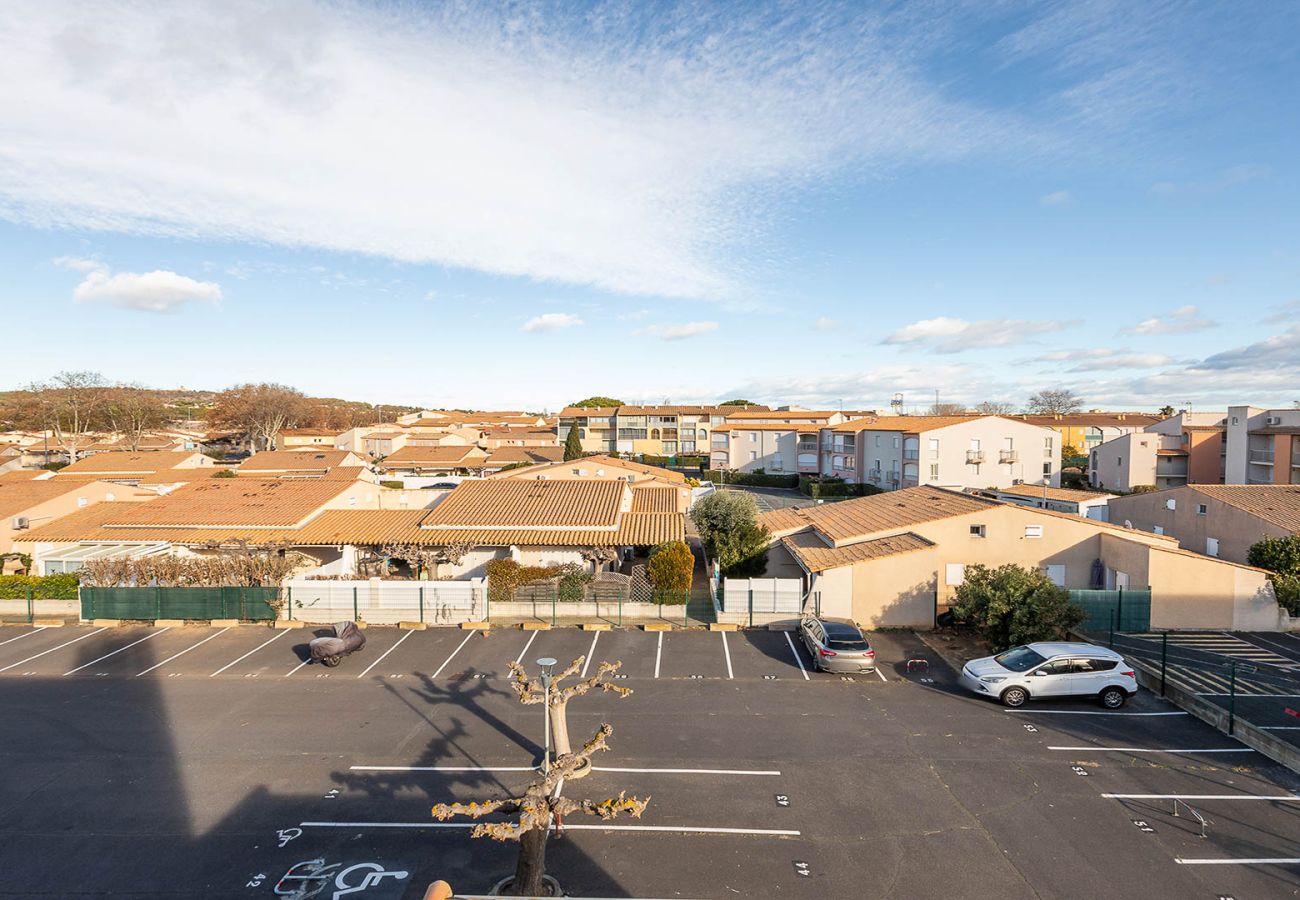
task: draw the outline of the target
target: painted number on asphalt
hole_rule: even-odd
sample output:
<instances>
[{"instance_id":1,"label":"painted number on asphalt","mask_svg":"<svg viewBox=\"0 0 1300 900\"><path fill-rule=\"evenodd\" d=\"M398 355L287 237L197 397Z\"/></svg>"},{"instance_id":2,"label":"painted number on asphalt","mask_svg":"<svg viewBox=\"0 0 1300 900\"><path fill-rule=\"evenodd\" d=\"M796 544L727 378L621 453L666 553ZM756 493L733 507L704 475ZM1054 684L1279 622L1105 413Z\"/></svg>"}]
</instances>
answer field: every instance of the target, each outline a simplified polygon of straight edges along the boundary
<instances>
[{"instance_id":1,"label":"painted number on asphalt","mask_svg":"<svg viewBox=\"0 0 1300 900\"><path fill-rule=\"evenodd\" d=\"M1071 766L1072 770L1076 775L1083 776L1087 776L1090 774L1086 769L1081 766Z\"/></svg>"},{"instance_id":2,"label":"painted number on asphalt","mask_svg":"<svg viewBox=\"0 0 1300 900\"><path fill-rule=\"evenodd\" d=\"M929 677L923 677L918 680L922 683L929 684L934 684L934 679Z\"/></svg>"},{"instance_id":3,"label":"painted number on asphalt","mask_svg":"<svg viewBox=\"0 0 1300 900\"><path fill-rule=\"evenodd\" d=\"M791 803L788 795L780 794L775 794L775 800L778 806L783 807L789 807Z\"/></svg>"},{"instance_id":4,"label":"painted number on asphalt","mask_svg":"<svg viewBox=\"0 0 1300 900\"><path fill-rule=\"evenodd\" d=\"M1031 724L1024 724L1023 727L1028 732L1035 733L1039 732L1037 728Z\"/></svg>"},{"instance_id":5,"label":"painted number on asphalt","mask_svg":"<svg viewBox=\"0 0 1300 900\"><path fill-rule=\"evenodd\" d=\"M792 862L796 875L802 877L811 877L811 871L809 863L797 860Z\"/></svg>"},{"instance_id":6,"label":"painted number on asphalt","mask_svg":"<svg viewBox=\"0 0 1300 900\"><path fill-rule=\"evenodd\" d=\"M261 886L267 877L264 873L259 873L251 878L246 884L246 887L252 888L256 888Z\"/></svg>"},{"instance_id":7,"label":"painted number on asphalt","mask_svg":"<svg viewBox=\"0 0 1300 900\"><path fill-rule=\"evenodd\" d=\"M769 674L762 676L764 680L777 680L777 676Z\"/></svg>"},{"instance_id":8,"label":"painted number on asphalt","mask_svg":"<svg viewBox=\"0 0 1300 900\"><path fill-rule=\"evenodd\" d=\"M1145 820L1132 820L1133 824L1141 831L1145 833L1154 833L1155 829L1148 824Z\"/></svg>"}]
</instances>

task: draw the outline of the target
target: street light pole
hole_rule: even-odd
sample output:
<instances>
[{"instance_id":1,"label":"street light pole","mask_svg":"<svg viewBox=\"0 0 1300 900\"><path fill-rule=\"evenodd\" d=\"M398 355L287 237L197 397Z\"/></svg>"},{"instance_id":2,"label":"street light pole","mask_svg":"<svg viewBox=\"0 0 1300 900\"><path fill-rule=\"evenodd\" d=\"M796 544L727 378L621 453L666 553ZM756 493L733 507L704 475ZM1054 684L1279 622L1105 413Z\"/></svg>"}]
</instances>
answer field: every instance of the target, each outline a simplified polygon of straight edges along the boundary
<instances>
[{"instance_id":1,"label":"street light pole","mask_svg":"<svg viewBox=\"0 0 1300 900\"><path fill-rule=\"evenodd\" d=\"M550 740L551 734L549 700L549 692L553 667L557 664L557 660L550 657L543 657L536 661L541 669L541 675L544 691L544 743L543 772L549 772L550 764Z\"/></svg>"}]
</instances>

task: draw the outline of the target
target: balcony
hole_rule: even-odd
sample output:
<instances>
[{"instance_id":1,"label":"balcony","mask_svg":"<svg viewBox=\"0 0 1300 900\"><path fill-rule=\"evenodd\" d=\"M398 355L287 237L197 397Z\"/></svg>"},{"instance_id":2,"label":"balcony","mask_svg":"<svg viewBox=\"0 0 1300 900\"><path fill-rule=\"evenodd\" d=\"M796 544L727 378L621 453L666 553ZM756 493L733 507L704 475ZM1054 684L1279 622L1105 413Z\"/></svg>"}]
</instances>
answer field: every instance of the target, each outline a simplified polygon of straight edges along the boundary
<instances>
[{"instance_id":1,"label":"balcony","mask_svg":"<svg viewBox=\"0 0 1300 900\"><path fill-rule=\"evenodd\" d=\"M804 454L804 453L815 454L818 452L818 445L815 443L809 443L799 442L796 447L797 453Z\"/></svg>"},{"instance_id":2,"label":"balcony","mask_svg":"<svg viewBox=\"0 0 1300 900\"><path fill-rule=\"evenodd\" d=\"M896 488L900 483L900 475L896 472L890 472L887 478L888 483Z\"/></svg>"},{"instance_id":3,"label":"balcony","mask_svg":"<svg viewBox=\"0 0 1300 900\"><path fill-rule=\"evenodd\" d=\"M1018 451L1012 450L1002 450L999 454L999 464L1012 464L1018 462Z\"/></svg>"},{"instance_id":4,"label":"balcony","mask_svg":"<svg viewBox=\"0 0 1300 900\"><path fill-rule=\"evenodd\" d=\"M966 453L966 463L972 465L982 464L985 459L985 455L983 451L979 450L968 450Z\"/></svg>"},{"instance_id":5,"label":"balcony","mask_svg":"<svg viewBox=\"0 0 1300 900\"><path fill-rule=\"evenodd\" d=\"M906 460L910 460L914 461L919 460L919 449L905 449L903 452L903 458Z\"/></svg>"},{"instance_id":6,"label":"balcony","mask_svg":"<svg viewBox=\"0 0 1300 900\"><path fill-rule=\"evenodd\" d=\"M1275 457L1274 451L1270 450L1251 450L1249 453L1249 463L1257 464L1273 466Z\"/></svg>"}]
</instances>

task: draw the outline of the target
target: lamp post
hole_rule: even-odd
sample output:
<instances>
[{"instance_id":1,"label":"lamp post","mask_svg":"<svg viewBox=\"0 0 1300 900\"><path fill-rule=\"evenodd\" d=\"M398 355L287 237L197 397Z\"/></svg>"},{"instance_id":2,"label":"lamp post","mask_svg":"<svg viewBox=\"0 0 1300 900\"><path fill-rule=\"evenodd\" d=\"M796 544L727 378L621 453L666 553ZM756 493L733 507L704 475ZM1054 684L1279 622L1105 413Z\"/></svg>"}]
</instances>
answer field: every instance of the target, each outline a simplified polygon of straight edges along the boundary
<instances>
[{"instance_id":1,"label":"lamp post","mask_svg":"<svg viewBox=\"0 0 1300 900\"><path fill-rule=\"evenodd\" d=\"M536 660L541 670L541 675L544 691L544 743L543 772L549 772L550 762L550 724L549 691L553 668L557 663L556 658L544 657Z\"/></svg>"}]
</instances>

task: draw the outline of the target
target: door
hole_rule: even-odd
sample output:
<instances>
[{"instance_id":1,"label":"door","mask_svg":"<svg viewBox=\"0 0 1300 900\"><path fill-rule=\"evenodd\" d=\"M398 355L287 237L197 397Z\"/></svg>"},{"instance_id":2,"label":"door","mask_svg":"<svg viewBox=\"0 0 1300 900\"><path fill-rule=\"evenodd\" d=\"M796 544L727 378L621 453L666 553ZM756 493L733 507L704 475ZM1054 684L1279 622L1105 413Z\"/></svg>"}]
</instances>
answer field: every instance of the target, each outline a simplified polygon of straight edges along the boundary
<instances>
[{"instance_id":1,"label":"door","mask_svg":"<svg viewBox=\"0 0 1300 900\"><path fill-rule=\"evenodd\" d=\"M1073 666L1070 659L1059 659L1048 662L1037 669L1027 682L1031 696L1036 697L1061 696L1069 693L1068 679Z\"/></svg>"}]
</instances>

